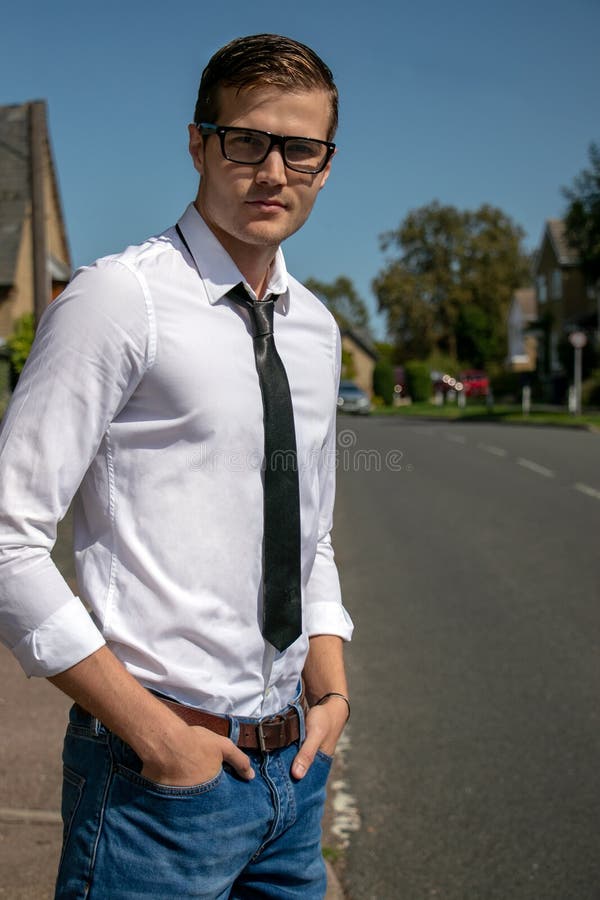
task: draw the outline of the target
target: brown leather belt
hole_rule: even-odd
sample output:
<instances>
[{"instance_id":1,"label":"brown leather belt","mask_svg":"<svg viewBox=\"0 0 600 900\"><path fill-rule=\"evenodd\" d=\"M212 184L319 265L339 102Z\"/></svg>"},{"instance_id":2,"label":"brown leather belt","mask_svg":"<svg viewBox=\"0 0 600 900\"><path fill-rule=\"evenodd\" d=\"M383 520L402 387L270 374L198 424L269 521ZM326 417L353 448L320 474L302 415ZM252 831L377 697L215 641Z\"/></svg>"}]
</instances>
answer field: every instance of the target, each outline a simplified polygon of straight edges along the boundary
<instances>
[{"instance_id":1,"label":"brown leather belt","mask_svg":"<svg viewBox=\"0 0 600 900\"><path fill-rule=\"evenodd\" d=\"M270 751L286 747L299 739L300 733L300 726L297 710L292 708L284 714L263 719L257 722L247 722L239 721L239 735L237 745L240 749ZM188 725L204 727L215 733L225 737L229 737L229 719L190 707L162 697L157 697Z\"/></svg>"}]
</instances>

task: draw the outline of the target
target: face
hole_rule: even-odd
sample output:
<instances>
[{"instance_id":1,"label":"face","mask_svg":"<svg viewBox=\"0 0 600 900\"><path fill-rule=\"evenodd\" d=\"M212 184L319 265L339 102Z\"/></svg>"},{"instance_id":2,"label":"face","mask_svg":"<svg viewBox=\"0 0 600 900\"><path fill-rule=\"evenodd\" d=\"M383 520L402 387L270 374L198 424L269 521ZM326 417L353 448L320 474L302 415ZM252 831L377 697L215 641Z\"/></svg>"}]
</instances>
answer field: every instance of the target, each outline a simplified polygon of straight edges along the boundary
<instances>
[{"instance_id":1,"label":"face","mask_svg":"<svg viewBox=\"0 0 600 900\"><path fill-rule=\"evenodd\" d=\"M218 136L202 137L197 129L190 125L190 152L201 178L196 204L204 219L236 262L253 252L275 248L304 224L329 174L331 162L317 175L301 174L286 168L279 148L274 147L263 163L251 166L231 162L223 158ZM277 88L256 88L239 92L234 87L220 89L220 112L217 124L251 128L275 133L327 140L330 117L330 102L326 91L314 90L293 93Z\"/></svg>"}]
</instances>

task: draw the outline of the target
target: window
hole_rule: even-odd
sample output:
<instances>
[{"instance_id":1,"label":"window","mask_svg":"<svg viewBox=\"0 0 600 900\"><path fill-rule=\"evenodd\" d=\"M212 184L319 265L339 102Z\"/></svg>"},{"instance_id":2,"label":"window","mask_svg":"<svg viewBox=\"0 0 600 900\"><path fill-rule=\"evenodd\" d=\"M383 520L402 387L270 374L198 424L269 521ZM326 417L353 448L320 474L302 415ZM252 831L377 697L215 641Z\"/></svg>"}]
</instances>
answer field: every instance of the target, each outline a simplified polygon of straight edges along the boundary
<instances>
[{"instance_id":1,"label":"window","mask_svg":"<svg viewBox=\"0 0 600 900\"><path fill-rule=\"evenodd\" d=\"M544 275L539 275L536 280L536 285L538 302L542 303L546 302L547 298L547 290L546 279Z\"/></svg>"},{"instance_id":2,"label":"window","mask_svg":"<svg viewBox=\"0 0 600 900\"><path fill-rule=\"evenodd\" d=\"M560 372L562 368L558 351L559 335L555 332L551 333L550 350L550 360L551 370L554 372Z\"/></svg>"},{"instance_id":3,"label":"window","mask_svg":"<svg viewBox=\"0 0 600 900\"><path fill-rule=\"evenodd\" d=\"M554 300L560 300L562 297L562 274L559 268L552 271L551 286L551 298Z\"/></svg>"},{"instance_id":4,"label":"window","mask_svg":"<svg viewBox=\"0 0 600 900\"><path fill-rule=\"evenodd\" d=\"M511 356L521 356L524 352L524 338L521 325L515 322L510 325L510 337L509 342L511 350Z\"/></svg>"}]
</instances>

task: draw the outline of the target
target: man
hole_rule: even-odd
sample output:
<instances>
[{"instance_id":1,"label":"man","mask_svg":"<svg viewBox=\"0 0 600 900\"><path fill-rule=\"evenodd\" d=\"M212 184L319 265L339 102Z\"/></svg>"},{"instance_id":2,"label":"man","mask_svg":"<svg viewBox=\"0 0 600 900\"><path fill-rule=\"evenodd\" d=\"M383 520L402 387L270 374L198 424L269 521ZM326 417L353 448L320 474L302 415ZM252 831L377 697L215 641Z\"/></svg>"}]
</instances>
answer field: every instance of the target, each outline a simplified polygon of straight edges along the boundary
<instances>
[{"instance_id":1,"label":"man","mask_svg":"<svg viewBox=\"0 0 600 900\"><path fill-rule=\"evenodd\" d=\"M0 618L2 637L29 675L45 676L75 700L64 748L64 842L56 893L57 898L323 897L326 883L320 849L320 820L330 759L349 713L342 649L353 628L341 601L330 538L334 489L335 413L340 361L339 333L326 308L287 273L279 244L303 225L331 171L338 96L330 71L312 50L286 37L259 35L233 41L214 55L203 74L188 147L200 180L197 196L174 229L79 271L63 295L49 306L4 422L1 440ZM75 493L75 547L81 599L74 597L49 558L57 527ZM270 599L272 578L279 579L277 604ZM272 326L260 318L271 307Z\"/></svg>"}]
</instances>

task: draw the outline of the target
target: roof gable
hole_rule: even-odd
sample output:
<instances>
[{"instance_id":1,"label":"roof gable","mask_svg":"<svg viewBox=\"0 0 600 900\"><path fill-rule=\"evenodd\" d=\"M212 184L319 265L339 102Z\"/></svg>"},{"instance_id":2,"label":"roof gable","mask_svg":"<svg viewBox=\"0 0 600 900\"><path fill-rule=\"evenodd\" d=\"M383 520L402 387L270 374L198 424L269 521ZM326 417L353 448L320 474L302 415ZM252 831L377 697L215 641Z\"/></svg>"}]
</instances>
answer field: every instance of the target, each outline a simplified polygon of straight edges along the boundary
<instances>
[{"instance_id":1,"label":"roof gable","mask_svg":"<svg viewBox=\"0 0 600 900\"><path fill-rule=\"evenodd\" d=\"M34 103L43 106L42 150L45 157L44 167L47 187L47 201L46 216L58 225L58 241L54 252L63 258L55 261L60 268L63 281L70 266L70 257L58 186L46 121L45 101L34 101L21 104L0 106L0 285L13 285L24 220L31 210L31 146L30 111Z\"/></svg>"},{"instance_id":2,"label":"roof gable","mask_svg":"<svg viewBox=\"0 0 600 900\"><path fill-rule=\"evenodd\" d=\"M28 105L0 106L0 285L12 285L21 236L22 226L30 200L29 168L30 162L28 116Z\"/></svg>"},{"instance_id":3,"label":"roof gable","mask_svg":"<svg viewBox=\"0 0 600 900\"><path fill-rule=\"evenodd\" d=\"M562 265L577 265L579 262L579 255L577 251L568 241L566 234L566 230L564 221L557 219L550 219L547 223L547 229L554 247L558 261Z\"/></svg>"},{"instance_id":4,"label":"roof gable","mask_svg":"<svg viewBox=\"0 0 600 900\"><path fill-rule=\"evenodd\" d=\"M368 355L374 360L377 360L378 356L377 351L367 330L363 328L353 327L346 327L341 329L341 333L342 337L348 337L364 351Z\"/></svg>"},{"instance_id":5,"label":"roof gable","mask_svg":"<svg viewBox=\"0 0 600 900\"><path fill-rule=\"evenodd\" d=\"M548 250L552 253L556 261L559 266L577 266L580 262L577 250L569 244L566 234L565 225L564 221L557 219L548 219L545 224L544 230L539 249L536 253L535 268L538 273L543 259L546 255L545 251Z\"/></svg>"}]
</instances>

